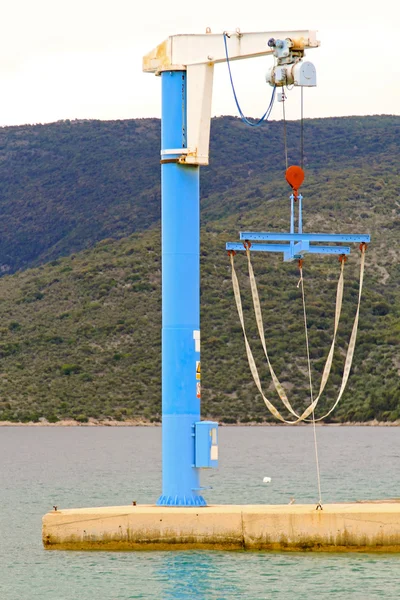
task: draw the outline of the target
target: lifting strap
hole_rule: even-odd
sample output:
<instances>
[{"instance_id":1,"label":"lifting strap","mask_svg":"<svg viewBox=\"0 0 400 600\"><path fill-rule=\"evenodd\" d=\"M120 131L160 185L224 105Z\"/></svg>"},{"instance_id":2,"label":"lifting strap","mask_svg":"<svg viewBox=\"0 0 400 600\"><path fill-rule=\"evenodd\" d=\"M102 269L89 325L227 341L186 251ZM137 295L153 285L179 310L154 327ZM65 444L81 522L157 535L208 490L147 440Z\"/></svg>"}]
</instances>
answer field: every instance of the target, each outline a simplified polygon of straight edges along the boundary
<instances>
[{"instance_id":1,"label":"lifting strap","mask_svg":"<svg viewBox=\"0 0 400 600\"><path fill-rule=\"evenodd\" d=\"M293 409L281 383L276 375L270 362L266 346L263 321L257 286L251 261L249 248L246 248L250 283L257 326L262 345L274 386L281 400L289 412L298 419L301 416ZM337 332L341 313L344 283L344 259L341 262L341 269L337 287L334 330L333 339L329 353L324 368L318 395L318 400L323 392L330 374L333 358Z\"/></svg>"},{"instance_id":2,"label":"lifting strap","mask_svg":"<svg viewBox=\"0 0 400 600\"><path fill-rule=\"evenodd\" d=\"M357 336L361 299L364 274L366 244L361 244L360 248L361 252L360 271L359 293L356 314L346 356L342 382L338 397L329 411L314 421L321 421L331 414L338 404L344 392L349 376L352 364Z\"/></svg>"},{"instance_id":3,"label":"lifting strap","mask_svg":"<svg viewBox=\"0 0 400 600\"><path fill-rule=\"evenodd\" d=\"M336 302L334 336L325 366L318 395L304 411L301 415L294 411L270 363L266 346L259 299L253 271L250 259L250 252L247 248L250 279L258 329L274 385L283 403L287 409L297 419L293 421L286 420L278 410L266 397L263 392L258 372L246 333L239 285L234 265L233 253L230 253L230 257L232 269L232 282L236 305L244 336L247 357L252 375L256 385L268 409L275 418L287 424L294 424L306 420L315 409L328 379L332 363L337 330L339 322L343 295L343 262L338 283ZM338 397L330 410L325 415L314 420L319 421L325 418L335 409L341 398L345 389L349 376L353 358L357 333L363 281L365 260L365 244L361 245L360 277L358 303L356 314L347 352L344 369L342 382Z\"/></svg>"}]
</instances>

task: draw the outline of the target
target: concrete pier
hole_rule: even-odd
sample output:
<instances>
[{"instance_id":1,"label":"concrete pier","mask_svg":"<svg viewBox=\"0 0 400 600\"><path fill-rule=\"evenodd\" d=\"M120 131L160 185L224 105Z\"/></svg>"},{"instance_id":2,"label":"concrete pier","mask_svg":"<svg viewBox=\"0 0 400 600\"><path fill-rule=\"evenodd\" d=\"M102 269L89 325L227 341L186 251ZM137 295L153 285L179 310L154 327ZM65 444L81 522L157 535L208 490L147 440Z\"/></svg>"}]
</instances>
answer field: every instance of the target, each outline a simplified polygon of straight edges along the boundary
<instances>
[{"instance_id":1,"label":"concrete pier","mask_svg":"<svg viewBox=\"0 0 400 600\"><path fill-rule=\"evenodd\" d=\"M201 548L206 549L243 550L371 551L400 552L400 499L391 501L332 504L323 505L323 510L316 510L316 505L218 505L202 507L165 507L147 505L57 510L50 512L43 517L43 543L46 549L95 550L153 550Z\"/></svg>"}]
</instances>

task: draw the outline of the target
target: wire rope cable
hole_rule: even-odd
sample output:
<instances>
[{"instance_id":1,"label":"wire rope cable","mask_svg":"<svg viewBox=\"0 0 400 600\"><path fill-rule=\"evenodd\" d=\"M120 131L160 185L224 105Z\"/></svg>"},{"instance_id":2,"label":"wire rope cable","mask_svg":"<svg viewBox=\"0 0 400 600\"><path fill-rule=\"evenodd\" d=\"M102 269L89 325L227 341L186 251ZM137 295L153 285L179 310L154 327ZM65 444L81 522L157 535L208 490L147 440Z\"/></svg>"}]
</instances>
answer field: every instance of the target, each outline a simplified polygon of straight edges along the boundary
<instances>
[{"instance_id":1,"label":"wire rope cable","mask_svg":"<svg viewBox=\"0 0 400 600\"><path fill-rule=\"evenodd\" d=\"M225 31L223 35L225 50L226 58L230 80L231 85L235 102L242 121L246 124L252 127L257 127L261 125L264 121L267 121L272 111L273 106L275 98L276 90L276 86L274 86L271 97L270 102L267 109L260 119L255 122L251 122L244 114L240 106L233 81L228 50L227 41L228 34Z\"/></svg>"},{"instance_id":2,"label":"wire rope cable","mask_svg":"<svg viewBox=\"0 0 400 600\"><path fill-rule=\"evenodd\" d=\"M312 416L315 458L316 462L317 479L319 502L317 506L318 507L322 508L321 482L317 440L315 416L313 394L313 388L310 357L309 342L307 323L307 317L303 275L302 260L299 260L300 279L299 284L301 288L303 309L304 322L306 346L310 393L310 405L313 406L311 414Z\"/></svg>"},{"instance_id":3,"label":"wire rope cable","mask_svg":"<svg viewBox=\"0 0 400 600\"><path fill-rule=\"evenodd\" d=\"M287 136L287 126L286 119L285 102L285 98L286 100L284 88L283 86L282 91L282 101L283 123L283 127L284 147L285 161L286 171L288 168L288 155Z\"/></svg>"},{"instance_id":4,"label":"wire rope cable","mask_svg":"<svg viewBox=\"0 0 400 600\"><path fill-rule=\"evenodd\" d=\"M300 105L301 109L300 124L300 165L303 170L304 168L304 105L303 86L301 86L301 98ZM283 128L284 150L286 171L288 168L288 155L287 132L287 125L285 103L287 97L285 94L284 87L282 87L282 112ZM286 86L287 91L291 91L292 87Z\"/></svg>"},{"instance_id":5,"label":"wire rope cable","mask_svg":"<svg viewBox=\"0 0 400 600\"><path fill-rule=\"evenodd\" d=\"M304 105L303 90L303 86L301 86L301 123L300 140L300 144L301 164L301 168L304 169Z\"/></svg>"},{"instance_id":6,"label":"wire rope cable","mask_svg":"<svg viewBox=\"0 0 400 600\"><path fill-rule=\"evenodd\" d=\"M302 264L300 263L300 274L304 316L305 334L307 350L307 354L308 368L310 384L310 399L312 405L313 403L313 391L311 369L307 323L305 298L303 274L302 271ZM322 508L322 500L321 483L319 459L316 426L315 415L315 411L313 408L312 413L313 434L315 458L316 462L317 480L319 503L317 507ZM300 164L302 169L304 169L304 105L303 86L301 86L301 99L300 136ZM341 264L341 271L343 274L344 259ZM336 337L336 330L334 336L334 342Z\"/></svg>"}]
</instances>

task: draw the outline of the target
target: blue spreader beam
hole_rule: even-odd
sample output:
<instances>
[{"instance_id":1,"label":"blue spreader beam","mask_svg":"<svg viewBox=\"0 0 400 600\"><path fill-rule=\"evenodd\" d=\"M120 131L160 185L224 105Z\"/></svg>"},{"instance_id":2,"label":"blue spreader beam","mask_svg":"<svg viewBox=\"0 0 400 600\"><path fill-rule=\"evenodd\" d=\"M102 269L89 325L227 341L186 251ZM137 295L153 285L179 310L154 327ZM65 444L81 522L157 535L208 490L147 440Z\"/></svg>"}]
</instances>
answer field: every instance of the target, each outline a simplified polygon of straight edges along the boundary
<instances>
[{"instance_id":1,"label":"blue spreader beam","mask_svg":"<svg viewBox=\"0 0 400 600\"><path fill-rule=\"evenodd\" d=\"M350 254L350 247L315 246L307 245L303 243L301 246L296 244L294 247L296 254L302 253L317 254L334 254L338 255L343 254ZM251 247L251 251L262 252L285 253L290 252L291 246L287 244L253 244ZM245 250L243 243L226 243L226 250L242 251Z\"/></svg>"},{"instance_id":2,"label":"blue spreader beam","mask_svg":"<svg viewBox=\"0 0 400 600\"><path fill-rule=\"evenodd\" d=\"M259 241L302 241L304 240L312 242L336 242L359 243L363 242L368 243L370 240L370 235L366 234L334 234L294 233L286 233L252 232L240 232L240 240Z\"/></svg>"},{"instance_id":3,"label":"blue spreader beam","mask_svg":"<svg viewBox=\"0 0 400 600\"><path fill-rule=\"evenodd\" d=\"M342 234L308 233L303 233L302 208L302 203L303 197L299 194L296 200L293 193L290 197L290 232L279 233L271 232L249 232L251 231L240 232L240 240L244 241L240 243L227 242L226 247L227 251L243 251L246 249L245 242L250 242L250 251L263 252L282 253L284 261L287 262L302 258L307 254L340 255L346 255L350 253L350 248L347 246L333 245L318 245L315 243L327 243L331 244L350 243L370 243L370 234ZM298 232L295 234L295 201L298 202ZM258 243L254 244L253 242L281 242L279 243Z\"/></svg>"},{"instance_id":4,"label":"blue spreader beam","mask_svg":"<svg viewBox=\"0 0 400 600\"><path fill-rule=\"evenodd\" d=\"M346 246L334 245L327 246L321 245L311 244L311 242L316 242L339 243L343 242L352 243L369 243L370 239L370 235L366 234L326 234L304 233L280 233L258 232L240 232L240 239L244 241L240 243L234 243L230 242L226 243L226 249L236 251L244 251L245 247L244 243L246 241L251 242L251 251L262 252L283 253L284 262L288 262L302 258L307 254L340 255L345 255L350 254L350 247ZM261 241L282 242L280 243L252 243Z\"/></svg>"}]
</instances>

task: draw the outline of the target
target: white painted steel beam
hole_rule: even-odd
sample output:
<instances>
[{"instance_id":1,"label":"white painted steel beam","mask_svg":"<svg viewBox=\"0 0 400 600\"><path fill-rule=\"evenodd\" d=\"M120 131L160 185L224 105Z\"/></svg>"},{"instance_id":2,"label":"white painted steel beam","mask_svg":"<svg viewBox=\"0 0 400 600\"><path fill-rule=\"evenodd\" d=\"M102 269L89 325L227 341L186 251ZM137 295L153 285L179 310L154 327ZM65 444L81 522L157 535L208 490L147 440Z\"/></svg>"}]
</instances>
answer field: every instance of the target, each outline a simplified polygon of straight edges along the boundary
<instances>
[{"instance_id":1,"label":"white painted steel beam","mask_svg":"<svg viewBox=\"0 0 400 600\"><path fill-rule=\"evenodd\" d=\"M188 151L184 161L190 164L208 165L209 157L210 124L211 120L212 96L214 67L212 63L205 64L189 65L187 68L187 121L188 125L187 136L187 141Z\"/></svg>"},{"instance_id":2,"label":"white painted steel beam","mask_svg":"<svg viewBox=\"0 0 400 600\"><path fill-rule=\"evenodd\" d=\"M204 34L180 35L171 36L143 57L143 72L159 73L165 70L185 70L187 66L191 65L226 62L223 33L215 34L208 33ZM296 48L303 49L319 47L320 43L316 38L316 31L308 30L297 30L293 31L283 31L242 33L238 32L228 33L227 44L230 61L273 54L274 48L268 46L268 42L271 38L280 39L290 38L294 43Z\"/></svg>"}]
</instances>

